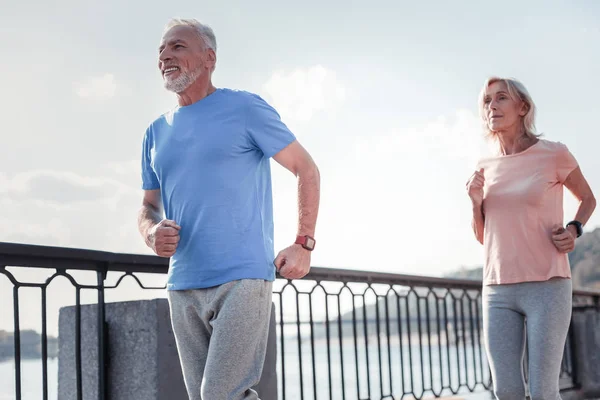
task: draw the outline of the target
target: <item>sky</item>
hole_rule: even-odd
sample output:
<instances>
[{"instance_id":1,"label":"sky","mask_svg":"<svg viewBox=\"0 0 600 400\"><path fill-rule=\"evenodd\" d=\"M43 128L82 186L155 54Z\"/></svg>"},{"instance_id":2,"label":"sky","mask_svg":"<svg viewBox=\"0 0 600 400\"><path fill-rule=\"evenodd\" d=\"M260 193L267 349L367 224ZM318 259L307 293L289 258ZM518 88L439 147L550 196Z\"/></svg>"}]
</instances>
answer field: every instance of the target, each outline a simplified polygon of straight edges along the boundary
<instances>
[{"instance_id":1,"label":"sky","mask_svg":"<svg viewBox=\"0 0 600 400\"><path fill-rule=\"evenodd\" d=\"M257 92L272 104L316 161L321 172L321 203L312 262L313 266L439 276L463 266L481 265L483 253L470 228L471 208L464 186L478 159L488 151L477 109L477 96L487 76L516 77L527 86L538 108L537 126L547 139L563 142L571 149L596 195L600 186L598 111L600 107L600 3L594 0L481 2L381 1L228 2L78 0L26 1L3 3L0 21L4 35L0 45L0 117L2 122L0 154L0 241L93 249L117 252L151 254L137 232L136 215L141 203L140 172L141 142L147 125L177 102L163 87L157 67L158 44L169 17L194 17L214 28L218 46L214 85ZM273 162L275 244L277 251L294 242L297 222L296 181L292 174ZM573 218L577 204L568 192L565 198L565 222ZM8 280L0 277L0 298L10 300ZM586 231L600 226L600 212L590 219ZM0 320L13 322L7 313Z\"/></svg>"}]
</instances>

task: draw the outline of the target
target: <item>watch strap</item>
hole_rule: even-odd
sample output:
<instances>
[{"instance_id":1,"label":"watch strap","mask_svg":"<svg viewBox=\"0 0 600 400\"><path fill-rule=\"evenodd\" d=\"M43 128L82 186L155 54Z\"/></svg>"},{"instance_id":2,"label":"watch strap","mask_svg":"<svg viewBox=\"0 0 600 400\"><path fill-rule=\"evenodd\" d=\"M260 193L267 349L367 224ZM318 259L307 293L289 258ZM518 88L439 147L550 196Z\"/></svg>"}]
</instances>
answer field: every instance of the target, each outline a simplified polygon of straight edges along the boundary
<instances>
[{"instance_id":1,"label":"watch strap","mask_svg":"<svg viewBox=\"0 0 600 400\"><path fill-rule=\"evenodd\" d=\"M567 223L566 226L567 227L571 225L575 226L577 233L577 238L579 238L583 233L583 227L582 223L576 220L574 220Z\"/></svg>"},{"instance_id":2,"label":"watch strap","mask_svg":"<svg viewBox=\"0 0 600 400\"><path fill-rule=\"evenodd\" d=\"M305 249L310 251L314 250L314 249L316 242L314 238L308 235L298 235L296 238L295 244L299 244L300 245Z\"/></svg>"}]
</instances>

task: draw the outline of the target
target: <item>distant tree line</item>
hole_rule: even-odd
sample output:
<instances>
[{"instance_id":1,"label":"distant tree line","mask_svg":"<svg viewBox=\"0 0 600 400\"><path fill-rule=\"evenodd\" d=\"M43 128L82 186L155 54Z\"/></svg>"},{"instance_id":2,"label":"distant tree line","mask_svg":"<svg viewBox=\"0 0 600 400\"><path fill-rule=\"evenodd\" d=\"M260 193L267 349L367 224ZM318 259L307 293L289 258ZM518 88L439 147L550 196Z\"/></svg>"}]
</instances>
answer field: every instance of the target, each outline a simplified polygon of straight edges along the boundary
<instances>
[{"instance_id":1,"label":"distant tree line","mask_svg":"<svg viewBox=\"0 0 600 400\"><path fill-rule=\"evenodd\" d=\"M33 330L22 330L20 333L20 341L21 359L30 359L41 358L42 352L41 339L41 335ZM14 334L0 329L0 361L12 358L14 357ZM48 348L48 357L53 358L57 357L58 351L58 339L54 337L48 336L47 340Z\"/></svg>"}]
</instances>

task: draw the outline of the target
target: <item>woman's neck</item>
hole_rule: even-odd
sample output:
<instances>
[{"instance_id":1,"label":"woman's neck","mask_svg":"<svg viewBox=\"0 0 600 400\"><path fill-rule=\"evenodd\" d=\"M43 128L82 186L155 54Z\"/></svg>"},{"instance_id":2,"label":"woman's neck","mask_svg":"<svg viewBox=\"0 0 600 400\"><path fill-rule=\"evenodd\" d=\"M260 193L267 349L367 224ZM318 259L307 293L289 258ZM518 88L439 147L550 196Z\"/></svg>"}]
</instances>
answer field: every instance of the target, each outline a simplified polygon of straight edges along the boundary
<instances>
[{"instance_id":1,"label":"woman's neck","mask_svg":"<svg viewBox=\"0 0 600 400\"><path fill-rule=\"evenodd\" d=\"M525 150L537 142L538 139L532 138L519 130L511 132L507 131L501 132L497 132L496 135L498 142L501 155L508 155L515 154L521 152Z\"/></svg>"}]
</instances>

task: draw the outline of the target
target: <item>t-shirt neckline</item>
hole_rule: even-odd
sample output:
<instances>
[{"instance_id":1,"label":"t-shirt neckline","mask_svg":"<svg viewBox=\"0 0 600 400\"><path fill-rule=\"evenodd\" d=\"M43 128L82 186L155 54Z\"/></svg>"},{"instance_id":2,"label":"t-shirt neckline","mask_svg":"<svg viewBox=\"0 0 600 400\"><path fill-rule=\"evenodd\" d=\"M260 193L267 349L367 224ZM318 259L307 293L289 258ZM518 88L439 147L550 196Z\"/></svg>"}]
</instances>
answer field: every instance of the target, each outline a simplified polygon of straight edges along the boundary
<instances>
[{"instance_id":1,"label":"t-shirt neckline","mask_svg":"<svg viewBox=\"0 0 600 400\"><path fill-rule=\"evenodd\" d=\"M173 110L176 112L185 112L186 110L193 109L197 107L201 106L207 103L216 97L223 90L220 88L216 88L214 92L211 93L205 97L191 104L184 106L176 105L175 109Z\"/></svg>"},{"instance_id":2,"label":"t-shirt neckline","mask_svg":"<svg viewBox=\"0 0 600 400\"><path fill-rule=\"evenodd\" d=\"M542 142L543 139L538 139L538 141L524 150L517 153L510 154L506 155L501 155L493 157L490 158L494 159L502 159L511 158L528 153L531 149L535 147Z\"/></svg>"}]
</instances>

